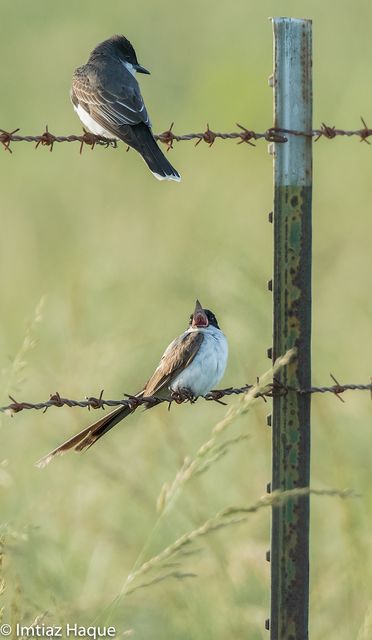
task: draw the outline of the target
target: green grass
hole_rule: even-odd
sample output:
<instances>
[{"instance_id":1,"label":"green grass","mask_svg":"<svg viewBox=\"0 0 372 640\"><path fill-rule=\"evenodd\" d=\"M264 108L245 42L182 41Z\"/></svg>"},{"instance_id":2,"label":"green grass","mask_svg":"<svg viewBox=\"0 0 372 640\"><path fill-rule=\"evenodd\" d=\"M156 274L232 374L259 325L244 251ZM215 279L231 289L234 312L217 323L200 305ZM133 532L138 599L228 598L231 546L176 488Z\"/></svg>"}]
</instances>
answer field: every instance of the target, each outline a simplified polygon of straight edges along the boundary
<instances>
[{"instance_id":1,"label":"green grass","mask_svg":"<svg viewBox=\"0 0 372 640\"><path fill-rule=\"evenodd\" d=\"M230 356L224 386L249 383L269 367L265 352L271 341L271 297L265 288L272 271L272 228L266 221L272 205L272 165L264 142L253 147L218 141L212 148L183 142L170 152L170 160L183 176L181 184L157 183L134 152L99 148L79 155L78 144L56 146L53 152L26 144L13 145L13 154L0 152L2 231L0 239L0 285L2 306L0 340L2 403L6 405L8 391L18 399L39 401L56 391L77 399L104 390L107 398L138 391L169 341L184 329L196 297L215 312L229 340ZM270 434L264 419L270 408L261 401L232 425L228 438L249 435L182 488L177 501L155 530L157 500L165 483L171 484L186 456L194 456L226 409L214 403L139 411L83 456L67 455L40 472L33 463L65 438L89 423L93 415L82 409L54 409L1 417L0 496L5 545L2 572L5 582L3 618L29 623L46 611L45 624L102 622L151 534L143 561L159 553L186 532L196 529L226 507L255 504L270 478ZM212 129L235 130L236 122L261 131L272 123L272 95L266 81L272 65L271 27L266 17L279 14L314 18L314 122L358 129L361 113L371 127L372 88L370 82L372 6L361 0L357 11L345 0L328 9L321 0L248 3L148 3L141 0L134 6L82 1L73 5L12 1L2 10L1 127L40 134L47 123L53 133L78 133L82 130L67 99L72 71L99 40L122 31L133 41L140 60L153 74L140 80L155 131L163 131L174 120L176 133L202 130L208 121ZM358 500L312 497L311 562L311 639L344 640L369 638L372 594L372 558L370 553L371 467L371 406L368 394L345 394L345 405L333 397L313 397L312 486L320 489L351 488L363 496ZM330 370L342 382L367 382L371 374L371 148L353 139L319 140L314 152L313 384L328 384ZM183 558L182 570L198 577L165 580L134 592L110 613L119 633L133 628L134 638L220 639L228 637L267 638L264 623L269 607L269 566L265 560L270 530L270 510L262 510L238 527L226 527L198 541L198 553Z\"/></svg>"}]
</instances>

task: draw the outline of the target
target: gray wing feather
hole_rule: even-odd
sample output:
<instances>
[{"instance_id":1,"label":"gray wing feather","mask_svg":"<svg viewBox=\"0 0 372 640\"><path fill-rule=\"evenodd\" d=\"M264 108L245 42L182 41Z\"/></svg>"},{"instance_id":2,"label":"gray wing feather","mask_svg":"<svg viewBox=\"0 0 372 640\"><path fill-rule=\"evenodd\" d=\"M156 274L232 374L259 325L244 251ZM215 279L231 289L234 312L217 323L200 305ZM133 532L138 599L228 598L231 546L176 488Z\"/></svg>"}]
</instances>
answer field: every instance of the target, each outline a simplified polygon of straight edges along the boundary
<instances>
[{"instance_id":1,"label":"gray wing feather","mask_svg":"<svg viewBox=\"0 0 372 640\"><path fill-rule=\"evenodd\" d=\"M151 126L145 105L136 79L119 63L116 69L110 68L110 73L105 69L97 70L88 64L75 70L73 77L71 95L72 101L80 103L93 118L103 126L114 131L124 125L134 125L142 122Z\"/></svg>"},{"instance_id":2,"label":"gray wing feather","mask_svg":"<svg viewBox=\"0 0 372 640\"><path fill-rule=\"evenodd\" d=\"M163 355L157 368L152 376L145 385L143 392L144 396L154 395L164 388L168 387L173 377L190 364L198 352L203 341L204 337L202 332L186 332L177 338L168 346Z\"/></svg>"}]
</instances>

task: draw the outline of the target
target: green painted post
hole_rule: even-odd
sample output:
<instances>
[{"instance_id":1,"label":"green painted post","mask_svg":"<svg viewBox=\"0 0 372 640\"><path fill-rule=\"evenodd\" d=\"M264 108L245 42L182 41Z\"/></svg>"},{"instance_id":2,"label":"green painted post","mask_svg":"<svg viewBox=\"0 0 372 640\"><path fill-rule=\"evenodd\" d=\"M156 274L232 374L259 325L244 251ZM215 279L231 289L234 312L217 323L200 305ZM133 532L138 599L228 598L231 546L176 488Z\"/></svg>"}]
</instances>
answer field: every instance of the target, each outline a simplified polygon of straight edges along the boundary
<instances>
[{"instance_id":1,"label":"green painted post","mask_svg":"<svg viewBox=\"0 0 372 640\"><path fill-rule=\"evenodd\" d=\"M273 361L292 347L297 347L297 358L279 373L279 380L289 386L306 388L311 385L311 210L312 188L312 137L288 135L288 143L275 144L274 159L275 194L274 199L274 282ZM271 640L306 640L308 636L309 562L309 497L302 497L273 509L271 541L271 615L269 623ZM274 126L308 132L312 131L312 21L287 18L273 18L274 44ZM290 392L283 396L274 397L272 423L272 490L310 486L310 396Z\"/></svg>"}]
</instances>

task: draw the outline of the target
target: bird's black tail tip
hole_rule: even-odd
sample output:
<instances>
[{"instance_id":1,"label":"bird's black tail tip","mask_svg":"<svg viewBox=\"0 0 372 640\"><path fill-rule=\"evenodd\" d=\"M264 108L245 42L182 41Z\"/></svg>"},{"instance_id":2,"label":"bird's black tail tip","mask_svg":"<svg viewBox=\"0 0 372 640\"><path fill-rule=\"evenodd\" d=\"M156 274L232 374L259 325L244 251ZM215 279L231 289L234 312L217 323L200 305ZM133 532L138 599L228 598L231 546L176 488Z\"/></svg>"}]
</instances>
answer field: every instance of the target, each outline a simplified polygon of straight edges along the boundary
<instances>
[{"instance_id":1,"label":"bird's black tail tip","mask_svg":"<svg viewBox=\"0 0 372 640\"><path fill-rule=\"evenodd\" d=\"M170 163L156 142L150 129L145 123L141 123L132 127L131 130L132 139L129 143L139 152L154 176L159 180L172 180L178 182L182 179L178 172Z\"/></svg>"},{"instance_id":2,"label":"bird's black tail tip","mask_svg":"<svg viewBox=\"0 0 372 640\"><path fill-rule=\"evenodd\" d=\"M177 182L181 182L181 177L178 173L175 169L173 173L168 173L164 172L163 174L160 174L153 170L151 170L153 174L159 181L166 180L172 180Z\"/></svg>"}]
</instances>

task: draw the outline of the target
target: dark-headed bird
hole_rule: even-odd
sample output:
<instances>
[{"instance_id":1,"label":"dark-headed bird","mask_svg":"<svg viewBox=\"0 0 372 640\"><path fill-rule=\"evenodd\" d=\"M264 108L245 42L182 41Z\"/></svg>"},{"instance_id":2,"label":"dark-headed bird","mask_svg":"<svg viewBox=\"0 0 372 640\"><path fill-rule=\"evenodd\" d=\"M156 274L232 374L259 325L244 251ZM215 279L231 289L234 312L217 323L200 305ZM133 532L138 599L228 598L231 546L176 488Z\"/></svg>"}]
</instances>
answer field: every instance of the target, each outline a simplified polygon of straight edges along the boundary
<instances>
[{"instance_id":1,"label":"dark-headed bird","mask_svg":"<svg viewBox=\"0 0 372 640\"><path fill-rule=\"evenodd\" d=\"M151 73L139 64L133 47L127 38L121 35L115 35L96 46L85 65L77 68L74 72L71 91L71 98L74 108L83 124L92 134L110 139L120 139L140 154L156 178L160 180L180 180L180 175L172 166L158 146L151 131L151 123L135 76L136 72L147 74Z\"/></svg>"},{"instance_id":2,"label":"dark-headed bird","mask_svg":"<svg viewBox=\"0 0 372 640\"><path fill-rule=\"evenodd\" d=\"M137 394L138 398L153 396L157 398L171 401L175 393L190 399L195 399L200 396L204 396L216 386L222 378L227 364L228 348L226 337L220 329L216 318L213 312L203 308L197 299L194 311L190 316L189 327L179 336L169 344L161 358L160 363L141 391ZM80 432L55 449L40 460L37 464L40 468L49 463L54 456L63 454L69 450L82 451L87 449L118 423L132 413L133 409L127 406L120 406Z\"/></svg>"}]
</instances>

